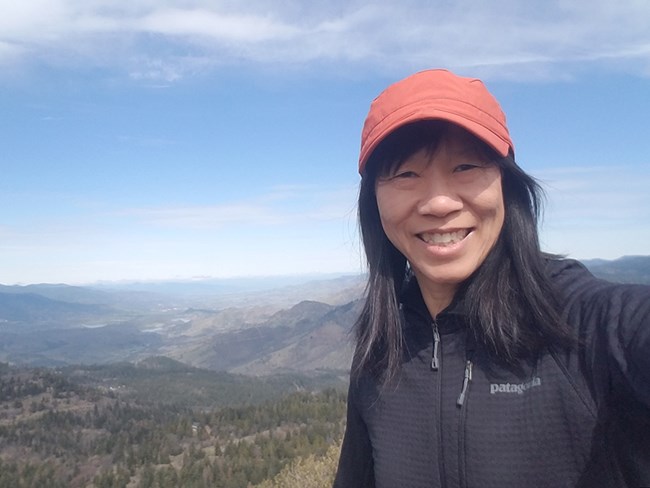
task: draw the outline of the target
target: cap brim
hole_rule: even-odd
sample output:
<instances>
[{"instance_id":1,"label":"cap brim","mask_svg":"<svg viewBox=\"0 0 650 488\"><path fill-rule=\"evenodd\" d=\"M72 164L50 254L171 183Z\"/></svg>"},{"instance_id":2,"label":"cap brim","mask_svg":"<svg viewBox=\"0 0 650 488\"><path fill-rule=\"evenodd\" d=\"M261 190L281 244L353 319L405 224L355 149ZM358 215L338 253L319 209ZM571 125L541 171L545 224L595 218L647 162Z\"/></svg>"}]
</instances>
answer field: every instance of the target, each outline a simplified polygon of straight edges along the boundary
<instances>
[{"instance_id":1,"label":"cap brim","mask_svg":"<svg viewBox=\"0 0 650 488\"><path fill-rule=\"evenodd\" d=\"M496 151L500 156L504 157L508 155L510 148L510 142L505 140L497 134L486 127L484 123L472 120L463 115L443 110L438 107L419 107L418 110L403 113L395 112L378 124L382 128L375 127L369 137L368 143L363 148L359 161L359 169L362 173L371 154L384 139L391 133L402 126L415 122L426 120L444 120L455 124L465 129L483 141Z\"/></svg>"}]
</instances>

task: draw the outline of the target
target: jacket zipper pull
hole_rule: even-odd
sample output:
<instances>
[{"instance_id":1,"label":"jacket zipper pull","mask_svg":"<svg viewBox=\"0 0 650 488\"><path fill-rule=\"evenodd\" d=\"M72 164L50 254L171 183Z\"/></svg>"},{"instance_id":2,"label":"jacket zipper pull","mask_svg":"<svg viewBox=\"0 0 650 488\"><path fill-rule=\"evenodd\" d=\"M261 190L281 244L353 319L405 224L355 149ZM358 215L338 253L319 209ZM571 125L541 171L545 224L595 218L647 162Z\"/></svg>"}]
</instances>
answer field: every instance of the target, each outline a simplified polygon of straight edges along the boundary
<instances>
[{"instance_id":1,"label":"jacket zipper pull","mask_svg":"<svg viewBox=\"0 0 650 488\"><path fill-rule=\"evenodd\" d=\"M472 364L471 360L467 360L465 369L463 382L462 389L459 396L457 400L457 406L462 406L465 400L469 384L472 379Z\"/></svg>"},{"instance_id":2,"label":"jacket zipper pull","mask_svg":"<svg viewBox=\"0 0 650 488\"><path fill-rule=\"evenodd\" d=\"M431 369L436 372L439 368L439 354L440 336L436 322L434 320L433 327L433 339L434 339L432 355L431 364Z\"/></svg>"}]
</instances>

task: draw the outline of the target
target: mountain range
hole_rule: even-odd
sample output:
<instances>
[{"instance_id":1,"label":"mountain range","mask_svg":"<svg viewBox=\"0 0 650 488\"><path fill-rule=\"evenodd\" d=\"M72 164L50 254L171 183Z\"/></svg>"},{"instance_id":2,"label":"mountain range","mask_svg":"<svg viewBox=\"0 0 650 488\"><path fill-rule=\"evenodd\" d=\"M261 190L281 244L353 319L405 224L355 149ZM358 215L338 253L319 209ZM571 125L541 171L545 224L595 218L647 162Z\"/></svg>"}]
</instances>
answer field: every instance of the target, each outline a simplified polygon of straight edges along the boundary
<instances>
[{"instance_id":1,"label":"mountain range","mask_svg":"<svg viewBox=\"0 0 650 488\"><path fill-rule=\"evenodd\" d=\"M137 362L151 356L165 356L195 367L253 375L300 372L314 375L326 371L345 372L349 367L352 350L350 330L360 310L365 276L347 275L300 282L296 277L279 282L257 280L248 287L239 280L231 291L218 280L208 280L203 283L192 282L183 290L183 282L149 284L145 283L78 287L60 284L56 285L0 286L0 361L18 365L55 366L70 364L106 364L124 361ZM612 281L650 284L650 256L629 256L614 261L596 260L582 261L595 275Z\"/></svg>"},{"instance_id":2,"label":"mountain range","mask_svg":"<svg viewBox=\"0 0 650 488\"><path fill-rule=\"evenodd\" d=\"M229 294L219 283L191 284L190 289L175 295L156 292L161 289L181 289L181 282L165 286L158 284L117 285L114 289L104 284L99 288L58 285L0 286L0 361L18 365L45 366L60 366L68 364L104 364L122 361L136 362L151 356L166 356L197 367L254 374L303 371L346 370L351 352L346 337L355 317L355 306L363 286L363 276L339 276L296 283L296 278L282 281L287 285L273 287L272 282L267 282L268 289L261 288L258 280L248 293L238 289Z\"/></svg>"}]
</instances>

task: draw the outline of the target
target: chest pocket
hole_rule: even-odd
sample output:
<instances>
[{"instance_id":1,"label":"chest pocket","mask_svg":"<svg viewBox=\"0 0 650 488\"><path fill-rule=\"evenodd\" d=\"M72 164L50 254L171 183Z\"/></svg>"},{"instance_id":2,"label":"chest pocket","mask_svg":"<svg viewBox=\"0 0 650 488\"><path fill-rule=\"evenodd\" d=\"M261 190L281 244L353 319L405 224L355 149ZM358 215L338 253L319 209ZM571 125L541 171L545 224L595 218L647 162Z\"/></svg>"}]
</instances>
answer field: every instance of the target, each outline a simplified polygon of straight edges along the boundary
<instances>
[{"instance_id":1,"label":"chest pocket","mask_svg":"<svg viewBox=\"0 0 650 488\"><path fill-rule=\"evenodd\" d=\"M485 367L475 367L472 390L465 407L464 437L463 456L467 486L497 487L531 485L557 488L575 486L589 461L591 443L596 423L595 410L573 382L550 355L545 355L528 373L519 375L491 370Z\"/></svg>"}]
</instances>

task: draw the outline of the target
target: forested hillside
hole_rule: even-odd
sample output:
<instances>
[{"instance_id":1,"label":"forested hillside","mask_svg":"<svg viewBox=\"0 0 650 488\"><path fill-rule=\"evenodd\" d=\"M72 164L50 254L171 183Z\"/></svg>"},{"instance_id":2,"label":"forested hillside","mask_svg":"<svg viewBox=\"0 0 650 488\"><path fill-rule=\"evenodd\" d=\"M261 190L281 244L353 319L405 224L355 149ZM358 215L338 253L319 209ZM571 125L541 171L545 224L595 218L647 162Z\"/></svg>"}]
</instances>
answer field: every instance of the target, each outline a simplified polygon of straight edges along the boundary
<instances>
[{"instance_id":1,"label":"forested hillside","mask_svg":"<svg viewBox=\"0 0 650 488\"><path fill-rule=\"evenodd\" d=\"M3 365L0 377L0 488L41 487L202 487L243 488L265 482L267 486L274 486L273 477L296 470L306 473L327 462L331 473L344 425L345 395L339 388L319 391L297 391L263 403L213 408L194 408L190 406L158 402L154 397L145 401L132 395L128 396L115 387L100 388L81 384L72 376L46 369L20 370Z\"/></svg>"}]
</instances>

